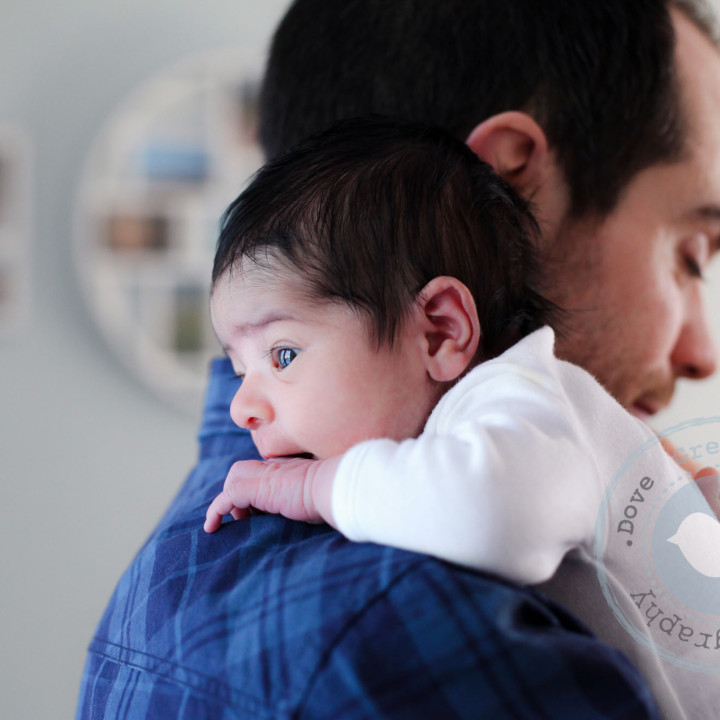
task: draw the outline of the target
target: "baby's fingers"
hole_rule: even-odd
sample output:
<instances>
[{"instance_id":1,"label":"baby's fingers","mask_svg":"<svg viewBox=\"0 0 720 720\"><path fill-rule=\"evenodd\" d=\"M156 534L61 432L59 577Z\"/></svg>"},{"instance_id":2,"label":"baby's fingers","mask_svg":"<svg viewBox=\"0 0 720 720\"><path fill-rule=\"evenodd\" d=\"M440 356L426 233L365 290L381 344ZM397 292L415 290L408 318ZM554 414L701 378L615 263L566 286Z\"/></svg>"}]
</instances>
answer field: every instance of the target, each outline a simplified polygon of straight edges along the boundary
<instances>
[{"instance_id":1,"label":"baby's fingers","mask_svg":"<svg viewBox=\"0 0 720 720\"><path fill-rule=\"evenodd\" d=\"M713 512L720 518L720 476L715 468L702 468L693 476L696 482Z\"/></svg>"},{"instance_id":2,"label":"baby's fingers","mask_svg":"<svg viewBox=\"0 0 720 720\"><path fill-rule=\"evenodd\" d=\"M215 532L221 526L223 517L230 513L234 519L240 519L248 515L248 511L237 507L223 490L211 503L206 513L206 519L204 525L204 530L209 533Z\"/></svg>"}]
</instances>

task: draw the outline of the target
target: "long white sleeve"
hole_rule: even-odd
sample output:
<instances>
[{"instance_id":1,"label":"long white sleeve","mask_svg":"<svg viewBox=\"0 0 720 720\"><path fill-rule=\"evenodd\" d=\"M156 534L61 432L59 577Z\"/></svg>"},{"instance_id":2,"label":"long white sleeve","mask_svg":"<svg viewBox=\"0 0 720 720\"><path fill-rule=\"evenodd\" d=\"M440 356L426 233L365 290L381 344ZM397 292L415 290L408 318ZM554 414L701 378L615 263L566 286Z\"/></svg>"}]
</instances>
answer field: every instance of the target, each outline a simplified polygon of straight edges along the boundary
<instances>
[{"instance_id":1,"label":"long white sleeve","mask_svg":"<svg viewBox=\"0 0 720 720\"><path fill-rule=\"evenodd\" d=\"M592 542L602 497L613 469L628 447L645 439L647 431L618 405L587 372L553 357L553 332L546 327L529 336L496 359L478 366L440 400L420 437L399 443L387 440L367 441L350 450L341 461L333 488L333 511L339 530L352 540L377 542L432 555L476 569L494 572L515 581L530 584L544 581L552 575L569 549Z\"/></svg>"}]
</instances>

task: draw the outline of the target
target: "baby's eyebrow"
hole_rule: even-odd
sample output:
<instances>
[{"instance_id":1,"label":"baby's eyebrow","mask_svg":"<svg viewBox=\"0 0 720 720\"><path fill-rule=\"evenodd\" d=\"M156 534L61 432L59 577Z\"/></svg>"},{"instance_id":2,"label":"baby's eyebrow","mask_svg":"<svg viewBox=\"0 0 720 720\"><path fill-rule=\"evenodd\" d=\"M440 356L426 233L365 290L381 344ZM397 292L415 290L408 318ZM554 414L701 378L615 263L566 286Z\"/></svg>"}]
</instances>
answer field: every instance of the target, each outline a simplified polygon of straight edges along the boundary
<instances>
[{"instance_id":1,"label":"baby's eyebrow","mask_svg":"<svg viewBox=\"0 0 720 720\"><path fill-rule=\"evenodd\" d=\"M274 323L291 320L297 320L297 316L291 313L281 312L271 312L257 320L239 324L235 326L236 332L243 334L250 334L266 327Z\"/></svg>"},{"instance_id":2,"label":"baby's eyebrow","mask_svg":"<svg viewBox=\"0 0 720 720\"><path fill-rule=\"evenodd\" d=\"M297 315L289 312L272 311L256 320L245 322L247 323L239 323L233 326L233 332L240 335L249 335L277 322L288 321L296 321L299 319ZM220 344L225 355L229 357L230 346L225 344Z\"/></svg>"}]
</instances>

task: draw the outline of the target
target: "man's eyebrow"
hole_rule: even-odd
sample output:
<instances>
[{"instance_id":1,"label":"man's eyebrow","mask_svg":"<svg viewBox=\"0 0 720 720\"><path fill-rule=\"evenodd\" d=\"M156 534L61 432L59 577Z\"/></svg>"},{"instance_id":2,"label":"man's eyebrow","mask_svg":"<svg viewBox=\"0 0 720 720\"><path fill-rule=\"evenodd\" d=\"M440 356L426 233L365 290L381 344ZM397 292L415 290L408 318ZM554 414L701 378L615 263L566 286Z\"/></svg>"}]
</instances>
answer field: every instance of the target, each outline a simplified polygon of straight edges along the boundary
<instances>
[{"instance_id":1,"label":"man's eyebrow","mask_svg":"<svg viewBox=\"0 0 720 720\"><path fill-rule=\"evenodd\" d=\"M697 209L692 213L700 217L707 218L713 220L720 220L720 205L708 204Z\"/></svg>"}]
</instances>

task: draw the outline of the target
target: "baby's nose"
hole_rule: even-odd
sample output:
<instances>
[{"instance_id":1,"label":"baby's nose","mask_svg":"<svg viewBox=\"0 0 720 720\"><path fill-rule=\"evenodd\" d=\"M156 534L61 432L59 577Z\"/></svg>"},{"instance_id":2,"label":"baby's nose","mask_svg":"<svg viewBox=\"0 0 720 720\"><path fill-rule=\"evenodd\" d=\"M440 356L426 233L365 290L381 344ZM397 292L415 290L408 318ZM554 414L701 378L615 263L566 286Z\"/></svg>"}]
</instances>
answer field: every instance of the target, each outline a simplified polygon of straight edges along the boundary
<instances>
[{"instance_id":1,"label":"baby's nose","mask_svg":"<svg viewBox=\"0 0 720 720\"><path fill-rule=\"evenodd\" d=\"M237 425L252 431L258 429L260 425L272 421L274 415L271 403L254 383L246 375L231 404L230 413L233 420Z\"/></svg>"}]
</instances>

